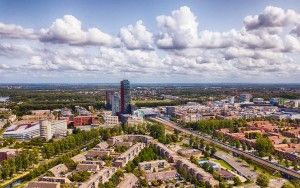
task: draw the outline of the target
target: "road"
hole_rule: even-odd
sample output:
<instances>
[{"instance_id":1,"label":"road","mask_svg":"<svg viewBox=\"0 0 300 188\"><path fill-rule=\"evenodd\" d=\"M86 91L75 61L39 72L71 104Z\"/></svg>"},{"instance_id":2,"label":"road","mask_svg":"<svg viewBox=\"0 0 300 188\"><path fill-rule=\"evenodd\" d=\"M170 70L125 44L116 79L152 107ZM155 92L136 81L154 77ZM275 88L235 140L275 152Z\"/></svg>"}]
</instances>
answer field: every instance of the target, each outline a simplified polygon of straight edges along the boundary
<instances>
[{"instance_id":1,"label":"road","mask_svg":"<svg viewBox=\"0 0 300 188\"><path fill-rule=\"evenodd\" d=\"M238 173L239 174L247 178L248 179L255 181L257 177L257 173L248 166L247 166L239 159L233 156L222 151L218 151L215 153L215 157L221 159L225 161L237 171Z\"/></svg>"},{"instance_id":2,"label":"road","mask_svg":"<svg viewBox=\"0 0 300 188\"><path fill-rule=\"evenodd\" d=\"M163 124L171 127L187 134L191 134L200 138L206 141L207 142L212 143L219 147L224 149L225 150L230 151L234 153L244 157L250 159L263 166L265 166L286 175L291 176L289 177L300 179L300 173L299 173L294 170L283 167L275 163L273 163L267 160L265 160L253 154L245 152L219 141L213 139L207 136L197 134L195 131L188 130L180 127L176 124L173 122L171 122L161 118L150 118L151 120L162 123Z\"/></svg>"}]
</instances>

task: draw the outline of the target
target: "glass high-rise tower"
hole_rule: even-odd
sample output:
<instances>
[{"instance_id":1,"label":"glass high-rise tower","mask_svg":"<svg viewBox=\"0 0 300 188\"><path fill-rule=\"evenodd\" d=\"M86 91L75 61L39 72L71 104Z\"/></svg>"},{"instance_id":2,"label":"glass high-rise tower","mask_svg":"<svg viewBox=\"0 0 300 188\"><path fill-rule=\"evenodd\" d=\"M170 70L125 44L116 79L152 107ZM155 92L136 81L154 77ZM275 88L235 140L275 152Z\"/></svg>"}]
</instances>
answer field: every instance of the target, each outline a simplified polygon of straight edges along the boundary
<instances>
[{"instance_id":1,"label":"glass high-rise tower","mask_svg":"<svg viewBox=\"0 0 300 188\"><path fill-rule=\"evenodd\" d=\"M120 85L120 112L123 114L131 114L131 104L130 106L131 101L130 88L130 82L127 80L122 80L120 83L121 87Z\"/></svg>"}]
</instances>

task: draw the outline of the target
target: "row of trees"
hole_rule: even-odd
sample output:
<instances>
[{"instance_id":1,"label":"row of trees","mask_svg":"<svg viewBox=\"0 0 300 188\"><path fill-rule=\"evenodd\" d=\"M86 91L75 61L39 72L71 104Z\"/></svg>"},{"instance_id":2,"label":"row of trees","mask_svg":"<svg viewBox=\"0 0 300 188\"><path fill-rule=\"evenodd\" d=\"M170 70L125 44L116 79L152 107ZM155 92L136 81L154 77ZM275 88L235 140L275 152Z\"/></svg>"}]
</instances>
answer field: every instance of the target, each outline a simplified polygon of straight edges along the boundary
<instances>
[{"instance_id":1,"label":"row of trees","mask_svg":"<svg viewBox=\"0 0 300 188\"><path fill-rule=\"evenodd\" d=\"M217 151L214 145L206 144L203 139L198 138L200 137L195 137L192 135L190 135L189 144L190 147L194 147L193 148L202 150L205 157L213 156Z\"/></svg>"},{"instance_id":2,"label":"row of trees","mask_svg":"<svg viewBox=\"0 0 300 188\"><path fill-rule=\"evenodd\" d=\"M100 137L104 140L108 139L109 137L118 135L122 133L122 129L120 128L114 128L110 129L94 129L90 131L84 131L76 130L75 134L69 135L67 137L57 141L54 141L44 144L42 148L42 153L44 158L48 159L54 156L66 152L64 151L72 150L77 147L85 145L92 141L92 140L99 141L98 138Z\"/></svg>"},{"instance_id":3,"label":"row of trees","mask_svg":"<svg viewBox=\"0 0 300 188\"><path fill-rule=\"evenodd\" d=\"M59 164L64 163L70 169L75 169L76 167L76 165L72 159L71 161L71 158L81 152L79 151L81 150L77 149L68 152L62 155L61 156L42 163L38 166L32 169L29 174L24 178L27 180L31 180L45 173L49 169Z\"/></svg>"},{"instance_id":4,"label":"row of trees","mask_svg":"<svg viewBox=\"0 0 300 188\"><path fill-rule=\"evenodd\" d=\"M166 101L162 100L160 101L141 101L135 102L135 105L138 107L149 107L166 106L172 106L181 105L187 103L184 101L178 100Z\"/></svg>"},{"instance_id":5,"label":"row of trees","mask_svg":"<svg viewBox=\"0 0 300 188\"><path fill-rule=\"evenodd\" d=\"M177 142L182 140L182 137L179 136L180 132L176 130L174 130L174 134L166 134L165 132L165 128L162 124L154 123L148 125L148 129L150 133L150 137L151 136L156 139L158 139L158 141L164 144L168 144L173 142Z\"/></svg>"},{"instance_id":6,"label":"row of trees","mask_svg":"<svg viewBox=\"0 0 300 188\"><path fill-rule=\"evenodd\" d=\"M232 131L237 132L239 127L242 127L246 125L246 121L244 120L224 120L212 119L208 120L201 120L197 122L193 122L185 124L187 125L185 126L204 133L211 134L216 130L224 128L228 128L234 130Z\"/></svg>"},{"instance_id":7,"label":"row of trees","mask_svg":"<svg viewBox=\"0 0 300 188\"><path fill-rule=\"evenodd\" d=\"M13 177L13 175L20 171L24 171L31 167L38 162L38 155L39 153L37 149L32 149L34 150L24 150L19 154L15 157L7 160L3 160L0 165L0 179L5 179Z\"/></svg>"},{"instance_id":8,"label":"row of trees","mask_svg":"<svg viewBox=\"0 0 300 188\"><path fill-rule=\"evenodd\" d=\"M54 156L62 153L66 151L71 150L79 146L86 144L91 141L91 140L99 137L99 132L97 131L81 131L76 134L74 134L67 136L67 137L60 140L44 144L43 148L42 149L42 153L44 158L48 159Z\"/></svg>"}]
</instances>

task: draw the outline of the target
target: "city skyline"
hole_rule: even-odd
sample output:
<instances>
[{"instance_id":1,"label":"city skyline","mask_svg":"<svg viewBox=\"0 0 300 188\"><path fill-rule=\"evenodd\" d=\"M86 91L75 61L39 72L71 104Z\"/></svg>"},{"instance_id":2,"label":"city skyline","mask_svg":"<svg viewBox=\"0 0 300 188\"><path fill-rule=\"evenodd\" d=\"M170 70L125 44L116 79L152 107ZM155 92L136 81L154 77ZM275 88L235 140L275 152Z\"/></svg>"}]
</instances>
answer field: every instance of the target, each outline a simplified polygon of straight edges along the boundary
<instances>
[{"instance_id":1,"label":"city skyline","mask_svg":"<svg viewBox=\"0 0 300 188\"><path fill-rule=\"evenodd\" d=\"M300 75L300 2L292 1L251 1L251 5L236 1L145 1L141 2L131 1L122 2L112 1L53 1L41 2L32 0L26 2L1 0L0 8L0 83L116 83L120 80L128 79L133 83L281 83L299 83Z\"/></svg>"}]
</instances>

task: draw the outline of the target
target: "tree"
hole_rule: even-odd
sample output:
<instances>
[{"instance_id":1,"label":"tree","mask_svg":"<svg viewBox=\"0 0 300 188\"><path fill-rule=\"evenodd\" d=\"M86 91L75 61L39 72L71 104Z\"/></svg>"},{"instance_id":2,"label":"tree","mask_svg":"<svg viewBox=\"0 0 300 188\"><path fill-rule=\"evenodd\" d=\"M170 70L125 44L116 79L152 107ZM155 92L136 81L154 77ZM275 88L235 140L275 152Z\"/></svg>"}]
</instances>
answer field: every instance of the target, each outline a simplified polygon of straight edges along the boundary
<instances>
[{"instance_id":1,"label":"tree","mask_svg":"<svg viewBox=\"0 0 300 188\"><path fill-rule=\"evenodd\" d=\"M69 175L68 178L72 181L79 182L83 182L89 179L89 178L91 174L90 172L84 171L81 171L73 173L70 177Z\"/></svg>"},{"instance_id":2,"label":"tree","mask_svg":"<svg viewBox=\"0 0 300 188\"><path fill-rule=\"evenodd\" d=\"M213 156L217 151L215 147L212 147L210 151L210 155Z\"/></svg>"},{"instance_id":3,"label":"tree","mask_svg":"<svg viewBox=\"0 0 300 188\"><path fill-rule=\"evenodd\" d=\"M245 151L247 148L247 146L243 141L242 146L243 151Z\"/></svg>"},{"instance_id":4,"label":"tree","mask_svg":"<svg viewBox=\"0 0 300 188\"><path fill-rule=\"evenodd\" d=\"M286 167L289 167L289 162L286 158L284 162Z\"/></svg>"},{"instance_id":5,"label":"tree","mask_svg":"<svg viewBox=\"0 0 300 188\"><path fill-rule=\"evenodd\" d=\"M208 152L210 151L210 148L208 144L207 144L205 148L205 151Z\"/></svg>"},{"instance_id":6,"label":"tree","mask_svg":"<svg viewBox=\"0 0 300 188\"><path fill-rule=\"evenodd\" d=\"M239 177L237 176L235 176L233 180L234 181L234 185L237 186L241 185L242 183Z\"/></svg>"},{"instance_id":7,"label":"tree","mask_svg":"<svg viewBox=\"0 0 300 188\"><path fill-rule=\"evenodd\" d=\"M200 148L203 150L205 146L204 141L202 138L200 141Z\"/></svg>"},{"instance_id":8,"label":"tree","mask_svg":"<svg viewBox=\"0 0 300 188\"><path fill-rule=\"evenodd\" d=\"M10 176L11 168L10 170L10 165L8 161L9 160L4 160L3 162L2 160L1 168L2 166L1 171L2 169L2 175L3 179L5 179Z\"/></svg>"},{"instance_id":9,"label":"tree","mask_svg":"<svg viewBox=\"0 0 300 188\"><path fill-rule=\"evenodd\" d=\"M261 174L257 177L256 184L263 187L267 187L269 183L269 181L270 181L268 176L264 174Z\"/></svg>"},{"instance_id":10,"label":"tree","mask_svg":"<svg viewBox=\"0 0 300 188\"><path fill-rule=\"evenodd\" d=\"M191 146L193 146L195 142L195 139L193 135L192 134L190 135L189 144Z\"/></svg>"},{"instance_id":11,"label":"tree","mask_svg":"<svg viewBox=\"0 0 300 188\"><path fill-rule=\"evenodd\" d=\"M153 138L157 139L162 136L165 136L165 129L163 125L159 124L152 124L154 125L150 125L149 128L150 134Z\"/></svg>"},{"instance_id":12,"label":"tree","mask_svg":"<svg viewBox=\"0 0 300 188\"><path fill-rule=\"evenodd\" d=\"M295 188L295 186L289 182L285 182L281 188Z\"/></svg>"},{"instance_id":13,"label":"tree","mask_svg":"<svg viewBox=\"0 0 300 188\"><path fill-rule=\"evenodd\" d=\"M14 177L12 176L16 173L16 169L15 160L14 158L10 159L8 161L10 168L10 172L9 176L12 177Z\"/></svg>"},{"instance_id":14,"label":"tree","mask_svg":"<svg viewBox=\"0 0 300 188\"><path fill-rule=\"evenodd\" d=\"M259 155L259 156L263 157L269 155L271 155L273 151L273 145L270 139L266 137L259 137L256 141L256 142L255 146L257 151Z\"/></svg>"},{"instance_id":15,"label":"tree","mask_svg":"<svg viewBox=\"0 0 300 188\"><path fill-rule=\"evenodd\" d=\"M240 141L236 141L235 143L235 147L238 148L240 148L241 144Z\"/></svg>"},{"instance_id":16,"label":"tree","mask_svg":"<svg viewBox=\"0 0 300 188\"><path fill-rule=\"evenodd\" d=\"M272 161L272 156L270 154L268 158L269 158L269 161Z\"/></svg>"}]
</instances>

